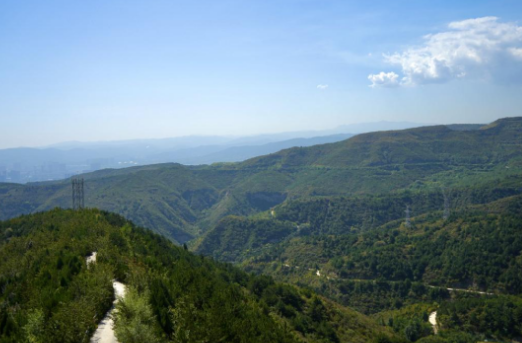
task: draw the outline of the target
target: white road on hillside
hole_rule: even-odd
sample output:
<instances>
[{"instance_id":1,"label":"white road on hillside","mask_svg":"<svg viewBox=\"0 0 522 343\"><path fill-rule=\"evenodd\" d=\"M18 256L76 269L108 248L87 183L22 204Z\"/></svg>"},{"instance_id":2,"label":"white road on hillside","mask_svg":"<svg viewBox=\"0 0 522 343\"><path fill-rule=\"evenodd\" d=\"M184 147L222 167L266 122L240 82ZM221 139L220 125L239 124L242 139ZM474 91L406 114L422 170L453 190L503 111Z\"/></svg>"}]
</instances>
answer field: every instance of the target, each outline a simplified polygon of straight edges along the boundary
<instances>
[{"instance_id":1,"label":"white road on hillside","mask_svg":"<svg viewBox=\"0 0 522 343\"><path fill-rule=\"evenodd\" d=\"M112 307L99 324L97 329L94 334L90 340L90 343L119 343L115 335L113 325L114 327L114 322L112 316L115 310L115 306L120 299L124 298L126 289L125 285L117 281L113 281L113 286L115 295L115 299ZM91 256L87 257L86 260L88 266L92 263L96 263L96 251Z\"/></svg>"},{"instance_id":2,"label":"white road on hillside","mask_svg":"<svg viewBox=\"0 0 522 343\"><path fill-rule=\"evenodd\" d=\"M433 328L435 334L437 334L438 330L437 319L437 311L433 311L429 316L429 321Z\"/></svg>"},{"instance_id":3,"label":"white road on hillside","mask_svg":"<svg viewBox=\"0 0 522 343\"><path fill-rule=\"evenodd\" d=\"M112 317L115 310L115 305L119 299L123 298L125 294L126 286L120 282L114 281L113 284L114 289L116 298L111 309L99 324L98 327L90 341L90 343L119 343L115 335L113 327L114 323Z\"/></svg>"}]
</instances>

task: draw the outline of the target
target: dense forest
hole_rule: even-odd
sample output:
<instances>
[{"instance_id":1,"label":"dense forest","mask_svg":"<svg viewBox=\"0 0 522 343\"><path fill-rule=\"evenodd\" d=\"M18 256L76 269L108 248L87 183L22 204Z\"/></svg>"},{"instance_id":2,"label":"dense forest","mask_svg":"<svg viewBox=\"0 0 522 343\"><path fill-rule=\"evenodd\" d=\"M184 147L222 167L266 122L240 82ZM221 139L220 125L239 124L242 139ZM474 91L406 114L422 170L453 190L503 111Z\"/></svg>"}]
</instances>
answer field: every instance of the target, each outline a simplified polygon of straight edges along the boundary
<instances>
[{"instance_id":1,"label":"dense forest","mask_svg":"<svg viewBox=\"0 0 522 343\"><path fill-rule=\"evenodd\" d=\"M88 342L98 323L111 306L114 296L112 281L117 280L127 285L127 296L116 305L115 332L121 342L301 342L474 342L488 338L504 340L519 337L522 333L522 297L499 295L508 292L518 295L517 290L494 282L483 287L492 293L456 291L429 285L421 278L414 282L410 276L394 281L377 274L375 280L340 276L340 269L353 270L358 263L348 263L347 256L336 256L327 263L339 273L337 278L323 266L315 266L326 274L314 275L316 280L308 283L306 278L292 279L292 268L285 267L272 273L278 279L291 281L301 287L277 282L269 276L244 273L233 266L195 255L146 229L138 227L117 215L97 210L70 211L57 209L0 223L0 342ZM446 224L453 229L456 223L468 222L475 225L459 229L478 239L476 249L482 248L480 233L487 233L490 241L495 237L494 223L502 217L502 228L519 227L520 217L505 215L521 208L520 196L491 203L489 213L466 212L467 217L449 216ZM405 241L409 235L417 236L420 229L399 224L396 244L410 244L423 240ZM521 252L516 231L499 244L491 243L500 250ZM498 262L513 260L501 255L484 267L494 279L505 266ZM382 240L383 227L359 234L367 239ZM436 336L427 317L437 310L439 331ZM514 282L522 269L516 267L505 279ZM85 260L95 250L97 254L97 263L88 265ZM372 316L368 317L324 297L321 294ZM366 253L375 254L374 248L383 248L371 243L372 248L359 247ZM450 244L453 252L462 250L469 254L473 248L457 249ZM255 220L245 221L243 228L249 229ZM420 225L420 219L413 218L414 225ZM470 241L457 235L456 241ZM384 269L395 270L391 262ZM311 239L319 239L323 236L307 236ZM377 260L378 271L383 261ZM441 251L429 248L422 251Z\"/></svg>"},{"instance_id":2,"label":"dense forest","mask_svg":"<svg viewBox=\"0 0 522 343\"><path fill-rule=\"evenodd\" d=\"M272 210L274 218L252 218L226 217L196 245L196 251L219 259L243 264L252 269L260 268L265 272L274 273L274 264L279 266L278 271L289 279L317 266L333 279L385 279L391 281L421 281L433 285L460 287L517 294L522 293L522 281L520 253L522 246L520 227L522 216L522 197L512 193L520 193L519 189L509 188L470 197L469 206L450 211L445 219L443 211L435 210L440 199L432 195L389 195L385 197L358 199L326 199L292 203ZM408 200L413 200L419 216L412 216L409 226L404 223L404 209ZM367 218L373 218L369 224ZM487 203L476 205L472 203Z\"/></svg>"},{"instance_id":3,"label":"dense forest","mask_svg":"<svg viewBox=\"0 0 522 343\"><path fill-rule=\"evenodd\" d=\"M441 335L463 334L462 339L476 341L479 337L514 338L522 335L518 324L520 296L522 292L522 197L515 187L503 189L499 187L493 191L489 188L469 190L465 193L466 206L452 207L446 218L444 211L438 210L442 195L400 194L358 199L340 198L299 201L275 208L268 214L247 219L230 217L222 220L216 229L210 231L196 247L199 252L237 263L247 271L274 276L278 280L312 288L319 293L368 315L401 310L415 305L428 304L440 312ZM414 199L419 216L412 216L408 226L400 209L404 209L405 199ZM402 331L405 325L396 322L392 329ZM429 327L426 317L416 329ZM502 294L513 294L515 300L506 301ZM461 296L483 294L472 301ZM452 192L455 199L463 192ZM369 224L366 217L376 218ZM426 330L422 329L424 333L415 339L426 336ZM502 310L507 314L497 318ZM359 214L364 207L366 215Z\"/></svg>"},{"instance_id":4,"label":"dense forest","mask_svg":"<svg viewBox=\"0 0 522 343\"><path fill-rule=\"evenodd\" d=\"M455 212L462 212L474 205L487 203L521 193L522 178L510 178L504 181L485 185L481 187L467 188L438 189L432 192L404 191L385 194L348 197L326 197L289 201L273 208L267 213L261 214L248 218L233 216L226 217L201 238L192 243L196 252L214 256L224 261L239 262L256 253L266 245L294 237L323 236L321 237L335 236L336 240L353 238L355 234L366 232L392 222L404 220L405 210L409 208L411 216L419 217L424 214L443 217ZM447 213L444 214L445 202L447 206Z\"/></svg>"},{"instance_id":5,"label":"dense forest","mask_svg":"<svg viewBox=\"0 0 522 343\"><path fill-rule=\"evenodd\" d=\"M57 209L0 223L0 342L88 342L97 324L111 306L113 298L112 280L116 279L128 285L128 294L118 305L115 328L118 339L124 342L344 342L348 340L358 342L372 341L381 337L398 342L400 338L363 315L318 296L312 291L274 282L270 277L247 274L232 266L196 256L148 230L137 227L117 215L97 210L67 211ZM97 263L87 266L84 258L97 251Z\"/></svg>"}]
</instances>

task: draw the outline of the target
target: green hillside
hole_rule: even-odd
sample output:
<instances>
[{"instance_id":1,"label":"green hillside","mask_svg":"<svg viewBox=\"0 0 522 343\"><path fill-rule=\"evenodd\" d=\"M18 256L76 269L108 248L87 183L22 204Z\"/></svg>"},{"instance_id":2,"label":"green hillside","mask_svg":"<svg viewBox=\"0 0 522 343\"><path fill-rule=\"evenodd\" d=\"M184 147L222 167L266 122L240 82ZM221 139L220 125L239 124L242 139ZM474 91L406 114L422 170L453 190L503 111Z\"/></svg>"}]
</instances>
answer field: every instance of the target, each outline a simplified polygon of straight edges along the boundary
<instances>
[{"instance_id":1,"label":"green hillside","mask_svg":"<svg viewBox=\"0 0 522 343\"><path fill-rule=\"evenodd\" d=\"M465 131L443 126L428 127L399 131L378 132L359 135L345 141L304 148L292 148L273 154L252 159L245 162L192 167L173 164L156 165L116 170L107 170L86 174L86 205L118 213L145 227L149 227L178 242L185 242L199 236L215 226L226 215L248 216L265 211L279 204L293 200L320 197L383 194L405 190L431 192L445 188L475 187L521 176L522 162L522 118L507 118L478 129ZM70 206L70 183L66 181L21 185L0 184L0 219L8 219L18 215L51 209L57 206L66 208Z\"/></svg>"},{"instance_id":2,"label":"green hillside","mask_svg":"<svg viewBox=\"0 0 522 343\"><path fill-rule=\"evenodd\" d=\"M522 336L522 328L508 318L494 319L502 312L515 319L521 315L522 278L522 118L510 118L471 130L442 126L359 135L339 143L292 149L238 163L190 167L168 164L96 172L85 175L86 206L102 208L78 211L52 209L70 206L70 180L26 185L0 184L0 218L9 220L0 223L0 342L31 341L79 342L87 341L113 300L112 279L126 283L129 295L120 305L115 327L121 341L132 341L140 331L139 341L162 342L267 342L401 342L474 342L485 339L508 340ZM424 312L440 311L439 335L435 336ZM191 250L223 262L232 262L244 270L197 256L172 243L188 242ZM99 262L87 269L84 257L97 250ZM163 238L105 210L116 212L168 238ZM409 209L410 223L405 223L405 210ZM10 219L18 215L46 211Z\"/></svg>"},{"instance_id":3,"label":"green hillside","mask_svg":"<svg viewBox=\"0 0 522 343\"><path fill-rule=\"evenodd\" d=\"M270 216L258 216L250 218L226 217L194 246L197 252L209 255L221 260L235 262L245 270L273 276L277 280L313 288L318 292L345 305L367 314L377 314L420 305L440 311L440 330L442 339L472 342L486 338L508 340L522 336L522 328L516 318L522 318L522 195L509 195L513 190L500 187L493 191L487 188L467 192L453 191L452 198L459 204L464 197L467 205L457 208L453 207L448 218L444 220L439 194L392 194L385 196L355 199L347 198L334 198L292 202L275 208ZM416 316L388 321L381 315L376 317L382 325L389 326L406 340L414 341L433 334L427 317L417 310ZM412 216L410 226L406 225L404 219L404 203L414 203L417 215ZM417 333L404 334L407 327ZM446 288L469 290L465 291L453 291Z\"/></svg>"},{"instance_id":4,"label":"green hillside","mask_svg":"<svg viewBox=\"0 0 522 343\"><path fill-rule=\"evenodd\" d=\"M268 247L284 241L303 239L310 236L339 237L349 236L353 237L389 223L401 223L405 217L405 210L409 208L411 216L416 217L429 214L435 218L443 218L446 203L448 214L464 212L474 206L521 194L522 190L522 177L512 177L507 179L478 187L471 187L436 189L432 191L403 191L377 195L366 195L347 197L319 197L304 199L290 200L273 208L267 212L248 218L233 216L226 217L193 244L195 251L226 261L238 263L259 254Z\"/></svg>"},{"instance_id":5,"label":"green hillside","mask_svg":"<svg viewBox=\"0 0 522 343\"><path fill-rule=\"evenodd\" d=\"M289 215L279 215L272 219L246 219L230 217L223 220L196 245L196 251L216 258L241 264L248 270L272 274L283 280L311 284L322 284L322 281L341 287L344 280L366 280L411 281L447 287L468 288L499 293L522 294L522 226L522 195L507 197L481 205L471 205L452 214L444 220L442 211L431 211L412 217L410 228L404 224L403 206L399 206L397 218L393 218L394 205L402 200L390 197L375 199L373 207L368 200L366 215L375 219L369 224L364 217L351 216L350 210L346 206L354 201L344 199L330 200L332 211L319 208L307 208L307 203L292 204L291 211L303 215L305 220L289 221ZM322 277L316 277L316 270L321 271ZM303 205L298 212L293 206ZM313 201L312 206L323 202ZM382 205L387 200L388 207ZM360 209L354 208L357 215Z\"/></svg>"},{"instance_id":6,"label":"green hillside","mask_svg":"<svg viewBox=\"0 0 522 343\"><path fill-rule=\"evenodd\" d=\"M115 328L119 340L127 342L366 342L381 339L400 342L391 331L379 325L368 317L318 296L310 291L274 282L270 277L249 275L233 267L196 256L148 230L137 227L117 215L97 210L72 211L67 209L51 211L0 222L0 338L0 342L88 342L97 324L112 304L113 296L112 280L116 279L127 285L127 295L118 305ZM87 267L85 257L97 251L97 261Z\"/></svg>"}]
</instances>

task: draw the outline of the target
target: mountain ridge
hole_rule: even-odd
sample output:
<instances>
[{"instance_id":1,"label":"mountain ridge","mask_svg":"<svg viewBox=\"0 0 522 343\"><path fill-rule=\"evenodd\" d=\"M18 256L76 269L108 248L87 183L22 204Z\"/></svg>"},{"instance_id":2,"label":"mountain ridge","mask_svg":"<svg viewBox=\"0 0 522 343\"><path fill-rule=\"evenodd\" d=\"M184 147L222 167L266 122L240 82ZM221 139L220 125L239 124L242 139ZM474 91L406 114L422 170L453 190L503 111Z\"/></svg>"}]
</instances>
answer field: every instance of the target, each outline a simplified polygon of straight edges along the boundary
<instances>
[{"instance_id":1,"label":"mountain ridge","mask_svg":"<svg viewBox=\"0 0 522 343\"><path fill-rule=\"evenodd\" d=\"M226 215L251 215L292 199L310 197L385 193L405 189L426 190L443 185L489 182L496 178L517 175L522 157L522 118L501 119L480 130L457 131L441 126L362 134L341 142L325 144L304 148L292 148L238 163L220 163L208 166L184 166L177 164L165 164L134 167L127 169L104 170L83 175L86 180L86 206L93 206L120 213L146 227L152 227L171 238L182 243L199 236L215 225ZM30 184L21 187L2 184L0 188L0 218L5 219L21 214L50 209L57 206L70 207L70 181L64 181ZM464 179L458 175L468 175Z\"/></svg>"}]
</instances>

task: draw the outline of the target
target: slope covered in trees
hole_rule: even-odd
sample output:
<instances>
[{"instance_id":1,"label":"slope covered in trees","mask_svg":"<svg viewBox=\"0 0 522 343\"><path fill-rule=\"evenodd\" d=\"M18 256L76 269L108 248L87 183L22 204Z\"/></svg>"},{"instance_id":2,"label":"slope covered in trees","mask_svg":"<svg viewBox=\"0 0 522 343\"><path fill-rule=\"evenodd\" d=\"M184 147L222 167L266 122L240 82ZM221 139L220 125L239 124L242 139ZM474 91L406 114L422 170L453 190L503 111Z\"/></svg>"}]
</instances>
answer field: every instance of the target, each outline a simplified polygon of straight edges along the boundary
<instances>
[{"instance_id":1,"label":"slope covered in trees","mask_svg":"<svg viewBox=\"0 0 522 343\"><path fill-rule=\"evenodd\" d=\"M406 226L403 218L389 221L373 228L360 231L358 224L364 225L364 221L345 226L345 230L336 230L334 224L329 225L330 231L318 230L313 216L307 217L311 222L300 222L282 221L278 219L249 219L250 234L262 230L269 233L266 228L288 227L294 229L291 233L272 242L261 241L248 241L248 247L258 247L254 250L248 250L239 238L237 221L245 219L227 218L218 225L219 231L213 229L197 247L197 251L219 258L226 258L230 247L243 252L230 261L243 264L247 269L281 275L286 280L298 280L301 276L306 277L306 271L320 269L324 276L330 276L333 284L342 279L404 281L421 281L427 284L462 288L473 287L480 290L514 294L522 294L522 225L522 196L518 195L505 198L482 205L475 205L454 213L444 220L442 211L429 212L412 218L410 227ZM321 228L324 222L337 223L335 215L344 213L332 211L325 220L323 211L319 211ZM395 202L389 198L391 208ZM258 236L252 235L251 240Z\"/></svg>"},{"instance_id":2,"label":"slope covered in trees","mask_svg":"<svg viewBox=\"0 0 522 343\"><path fill-rule=\"evenodd\" d=\"M277 280L313 288L321 294L367 314L379 314L378 321L410 341L426 339L433 334L427 317L419 313L404 317L401 311L412 306L423 306L439 312L440 335L437 340L472 342L486 338L503 340L517 338L522 334L519 318L522 312L522 196L519 189L511 188L508 192L499 187L494 190L486 188L466 192L467 205L453 210L446 219L442 210L431 210L431 204L438 204L441 199L434 201L435 195L411 194L400 194L357 199L342 198L301 201L274 208L272 215L253 217L249 219L226 217L195 246L197 251L224 260L235 262L246 270L271 275ZM404 199L415 200L420 215L412 216L409 226L404 221ZM383 315L387 311L395 311L392 317ZM456 190L452 195L457 198L463 193ZM268 241L264 238L277 235L277 239ZM360 211L366 208L363 216ZM518 195L509 195L516 191Z\"/></svg>"},{"instance_id":3,"label":"slope covered in trees","mask_svg":"<svg viewBox=\"0 0 522 343\"><path fill-rule=\"evenodd\" d=\"M196 256L148 230L137 227L117 215L97 210L73 211L59 209L0 222L0 337L0 342L88 342L97 324L112 304L113 297L112 280L116 279L126 284L128 289L126 298L118 303L118 314L115 319L115 328L118 339L125 342L364 342L380 339L400 341L391 331L378 325L371 319L317 295L311 291L276 283L270 277L247 274L229 265L217 263L205 258ZM85 257L96 250L98 259L95 264L86 265Z\"/></svg>"},{"instance_id":4,"label":"slope covered in trees","mask_svg":"<svg viewBox=\"0 0 522 343\"><path fill-rule=\"evenodd\" d=\"M444 126L427 127L400 131L377 132L359 135L345 141L304 148L295 148L237 163L190 167L173 164L166 164L115 170L106 170L84 175L86 182L86 205L120 213L140 225L148 227L178 242L184 242L199 236L216 225L226 215L253 215L290 200L330 196L381 194L405 190L419 191L481 185L519 175L522 167L522 118L507 118L476 130L464 131ZM69 181L24 185L0 184L0 219L7 219L23 214L46 210L59 206L66 208L70 206L70 188Z\"/></svg>"}]
</instances>

